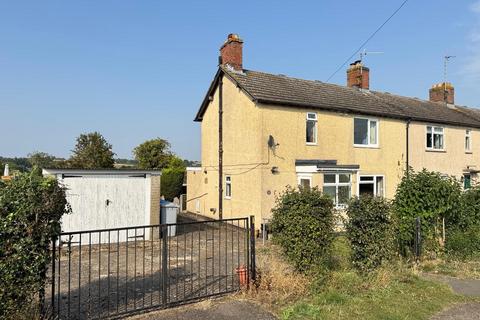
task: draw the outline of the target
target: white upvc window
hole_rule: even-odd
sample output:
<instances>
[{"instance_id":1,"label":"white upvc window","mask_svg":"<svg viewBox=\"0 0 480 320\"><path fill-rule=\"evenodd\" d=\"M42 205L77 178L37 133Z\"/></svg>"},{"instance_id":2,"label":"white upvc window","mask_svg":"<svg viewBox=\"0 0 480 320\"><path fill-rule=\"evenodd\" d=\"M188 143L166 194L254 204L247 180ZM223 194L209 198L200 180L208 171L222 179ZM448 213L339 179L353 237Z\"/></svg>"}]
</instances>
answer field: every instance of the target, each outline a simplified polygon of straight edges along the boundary
<instances>
[{"instance_id":1,"label":"white upvc window","mask_svg":"<svg viewBox=\"0 0 480 320\"><path fill-rule=\"evenodd\" d=\"M379 120L375 119L356 117L354 119L354 145L364 147L378 147L378 121Z\"/></svg>"},{"instance_id":2,"label":"white upvc window","mask_svg":"<svg viewBox=\"0 0 480 320\"><path fill-rule=\"evenodd\" d=\"M225 198L227 199L231 199L232 193L232 185L231 176L226 176L225 179Z\"/></svg>"},{"instance_id":3,"label":"white upvc window","mask_svg":"<svg viewBox=\"0 0 480 320\"><path fill-rule=\"evenodd\" d=\"M298 182L297 180L298 186L309 189L312 187L312 176L307 174L302 174L297 176L298 180Z\"/></svg>"},{"instance_id":4,"label":"white upvc window","mask_svg":"<svg viewBox=\"0 0 480 320\"><path fill-rule=\"evenodd\" d=\"M472 147L471 143L472 137L471 130L467 129L465 132L465 150L466 152L470 152L472 151L471 147Z\"/></svg>"},{"instance_id":5,"label":"white upvc window","mask_svg":"<svg viewBox=\"0 0 480 320\"><path fill-rule=\"evenodd\" d=\"M318 122L317 115L316 113L310 113L310 112L306 114L306 144L309 145L313 145L317 144L317 126Z\"/></svg>"},{"instance_id":6,"label":"white upvc window","mask_svg":"<svg viewBox=\"0 0 480 320\"><path fill-rule=\"evenodd\" d=\"M333 199L334 203L337 208L345 208L351 196L351 173L325 173L323 183L323 193L328 195Z\"/></svg>"},{"instance_id":7,"label":"white upvc window","mask_svg":"<svg viewBox=\"0 0 480 320\"><path fill-rule=\"evenodd\" d=\"M443 127L435 126L426 126L426 149L431 150L444 150L444 129Z\"/></svg>"},{"instance_id":8,"label":"white upvc window","mask_svg":"<svg viewBox=\"0 0 480 320\"><path fill-rule=\"evenodd\" d=\"M380 175L360 175L359 179L358 188L358 196L365 195L384 197L384 176Z\"/></svg>"}]
</instances>

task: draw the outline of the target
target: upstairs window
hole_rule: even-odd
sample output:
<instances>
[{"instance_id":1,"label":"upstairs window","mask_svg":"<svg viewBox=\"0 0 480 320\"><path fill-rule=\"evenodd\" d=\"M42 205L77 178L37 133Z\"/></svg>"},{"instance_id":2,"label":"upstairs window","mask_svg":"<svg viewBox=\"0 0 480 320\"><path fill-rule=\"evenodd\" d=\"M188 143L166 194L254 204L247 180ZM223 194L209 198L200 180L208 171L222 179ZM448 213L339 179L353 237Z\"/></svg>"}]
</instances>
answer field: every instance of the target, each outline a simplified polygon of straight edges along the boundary
<instances>
[{"instance_id":1,"label":"upstairs window","mask_svg":"<svg viewBox=\"0 0 480 320\"><path fill-rule=\"evenodd\" d=\"M309 144L316 144L317 142L317 114L315 113L307 113L306 122L306 143Z\"/></svg>"},{"instance_id":2,"label":"upstairs window","mask_svg":"<svg viewBox=\"0 0 480 320\"><path fill-rule=\"evenodd\" d=\"M465 133L465 151L467 152L471 152L471 130L469 130L467 129Z\"/></svg>"},{"instance_id":3,"label":"upstairs window","mask_svg":"<svg viewBox=\"0 0 480 320\"><path fill-rule=\"evenodd\" d=\"M444 127L428 126L426 128L426 148L430 150L444 150Z\"/></svg>"},{"instance_id":4,"label":"upstairs window","mask_svg":"<svg viewBox=\"0 0 480 320\"><path fill-rule=\"evenodd\" d=\"M367 146L374 147L378 146L378 121L376 120L364 118L354 118L354 145L359 146Z\"/></svg>"},{"instance_id":5,"label":"upstairs window","mask_svg":"<svg viewBox=\"0 0 480 320\"><path fill-rule=\"evenodd\" d=\"M231 177L230 176L226 176L225 179L225 198L230 199L232 194L231 179Z\"/></svg>"},{"instance_id":6,"label":"upstairs window","mask_svg":"<svg viewBox=\"0 0 480 320\"><path fill-rule=\"evenodd\" d=\"M339 174L331 173L325 173L324 175L323 192L331 197L336 207L346 207L347 204L351 196L351 177L350 173L337 173Z\"/></svg>"}]
</instances>

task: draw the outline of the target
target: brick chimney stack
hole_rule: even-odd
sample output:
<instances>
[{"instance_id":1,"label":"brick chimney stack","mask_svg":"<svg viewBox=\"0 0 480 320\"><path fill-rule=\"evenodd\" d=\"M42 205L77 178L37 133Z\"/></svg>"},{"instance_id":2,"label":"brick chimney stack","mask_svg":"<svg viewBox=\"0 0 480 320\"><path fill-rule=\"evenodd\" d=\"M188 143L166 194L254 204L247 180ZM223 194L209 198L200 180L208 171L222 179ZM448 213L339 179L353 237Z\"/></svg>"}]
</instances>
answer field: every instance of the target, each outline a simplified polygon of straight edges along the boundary
<instances>
[{"instance_id":1,"label":"brick chimney stack","mask_svg":"<svg viewBox=\"0 0 480 320\"><path fill-rule=\"evenodd\" d=\"M436 84L431 87L429 91L429 100L432 102L443 102L449 104L454 104L454 88L452 84L448 82L444 82L442 83Z\"/></svg>"},{"instance_id":2,"label":"brick chimney stack","mask_svg":"<svg viewBox=\"0 0 480 320\"><path fill-rule=\"evenodd\" d=\"M353 87L369 90L369 69L362 64L361 59L351 63L347 71L347 87Z\"/></svg>"},{"instance_id":3,"label":"brick chimney stack","mask_svg":"<svg viewBox=\"0 0 480 320\"><path fill-rule=\"evenodd\" d=\"M220 49L220 61L219 61L221 65L227 65L231 66L234 70L241 71L243 70L242 61L243 40L236 34L229 34L227 39Z\"/></svg>"}]
</instances>

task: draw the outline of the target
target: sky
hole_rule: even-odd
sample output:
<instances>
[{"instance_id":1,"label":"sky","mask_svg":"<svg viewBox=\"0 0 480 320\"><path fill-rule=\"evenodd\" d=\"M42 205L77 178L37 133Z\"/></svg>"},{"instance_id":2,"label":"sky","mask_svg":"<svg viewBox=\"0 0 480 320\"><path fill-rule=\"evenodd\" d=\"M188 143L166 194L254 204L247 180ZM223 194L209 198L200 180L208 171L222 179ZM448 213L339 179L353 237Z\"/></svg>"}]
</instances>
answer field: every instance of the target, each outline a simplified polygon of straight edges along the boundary
<instances>
[{"instance_id":1,"label":"sky","mask_svg":"<svg viewBox=\"0 0 480 320\"><path fill-rule=\"evenodd\" d=\"M145 140L160 137L170 142L175 153L189 160L200 160L200 123L192 122L217 68L219 48L229 33L237 33L244 41L244 68L308 79L325 81L404 0L247 1L188 1L108 0L74 1L0 0L0 156L25 156L34 151L42 151L61 157L68 157L75 144L75 138L81 133L99 131L112 145L117 157L132 158L132 149ZM426 99L430 85L443 81L443 56L454 55L448 67L448 80L454 84L456 104L480 107L479 89L480 71L480 0L409 0L401 10L364 48L368 51L384 52L367 56L364 61L370 69L370 89ZM342 85L346 83L345 67L329 81Z\"/></svg>"}]
</instances>

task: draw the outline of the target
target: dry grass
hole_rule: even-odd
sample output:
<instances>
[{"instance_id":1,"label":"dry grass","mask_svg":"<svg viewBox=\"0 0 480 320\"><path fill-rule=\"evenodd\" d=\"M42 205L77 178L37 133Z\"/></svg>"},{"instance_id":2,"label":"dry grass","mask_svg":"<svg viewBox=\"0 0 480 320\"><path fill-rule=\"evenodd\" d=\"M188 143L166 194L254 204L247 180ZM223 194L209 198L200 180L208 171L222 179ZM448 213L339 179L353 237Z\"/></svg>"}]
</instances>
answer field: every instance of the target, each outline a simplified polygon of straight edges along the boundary
<instances>
[{"instance_id":1,"label":"dry grass","mask_svg":"<svg viewBox=\"0 0 480 320\"><path fill-rule=\"evenodd\" d=\"M467 260L443 259L427 260L420 263L420 268L423 272L446 275L463 279L480 279L480 257L475 259Z\"/></svg>"},{"instance_id":2,"label":"dry grass","mask_svg":"<svg viewBox=\"0 0 480 320\"><path fill-rule=\"evenodd\" d=\"M278 314L281 309L294 302L304 297L309 294L309 285L310 281L303 275L296 272L292 266L285 261L281 254L281 249L277 246L268 243L268 245L257 248L257 283L248 290L244 290L241 294L243 297L253 299L271 311Z\"/></svg>"}]
</instances>

